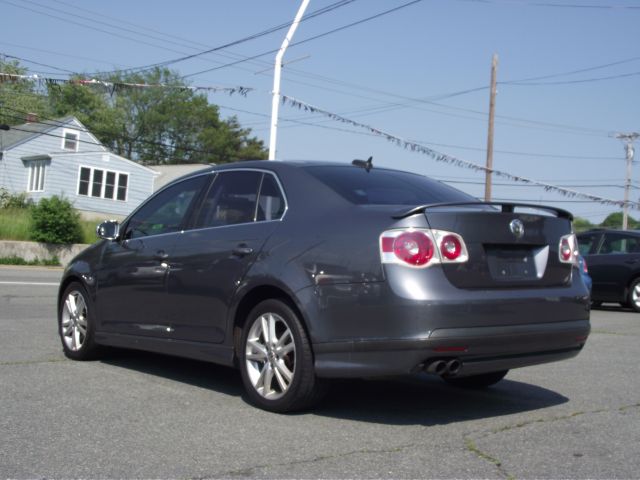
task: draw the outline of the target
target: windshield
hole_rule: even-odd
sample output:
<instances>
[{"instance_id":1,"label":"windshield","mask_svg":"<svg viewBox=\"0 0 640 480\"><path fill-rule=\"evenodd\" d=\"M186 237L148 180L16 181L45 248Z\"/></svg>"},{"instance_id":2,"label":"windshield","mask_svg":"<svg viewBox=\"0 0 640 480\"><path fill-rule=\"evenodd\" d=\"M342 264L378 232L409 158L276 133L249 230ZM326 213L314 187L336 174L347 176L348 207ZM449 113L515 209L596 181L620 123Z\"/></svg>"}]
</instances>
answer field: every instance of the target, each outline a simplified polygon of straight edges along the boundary
<instances>
[{"instance_id":1,"label":"windshield","mask_svg":"<svg viewBox=\"0 0 640 480\"><path fill-rule=\"evenodd\" d=\"M472 202L478 199L449 186L421 175L398 171L381 169L373 169L368 172L362 168L347 166L309 166L304 169L350 202L360 205L420 205L437 203L460 202Z\"/></svg>"}]
</instances>

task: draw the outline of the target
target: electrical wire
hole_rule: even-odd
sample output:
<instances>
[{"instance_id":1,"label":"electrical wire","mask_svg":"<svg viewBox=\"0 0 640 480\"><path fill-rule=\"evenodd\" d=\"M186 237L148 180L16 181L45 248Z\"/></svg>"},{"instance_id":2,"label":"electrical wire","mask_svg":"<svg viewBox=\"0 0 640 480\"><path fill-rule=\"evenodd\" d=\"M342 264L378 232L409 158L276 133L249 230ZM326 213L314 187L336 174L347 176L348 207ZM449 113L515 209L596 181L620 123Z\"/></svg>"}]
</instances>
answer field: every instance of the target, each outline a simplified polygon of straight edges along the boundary
<instances>
[{"instance_id":1,"label":"electrical wire","mask_svg":"<svg viewBox=\"0 0 640 480\"><path fill-rule=\"evenodd\" d=\"M110 61L102 60L90 57L81 56L77 55L72 55L54 51L45 49L37 48L19 44L2 41L0 41L0 45L5 45L11 47L45 53L49 55L52 55L74 59L108 64L113 66L116 62Z\"/></svg>"},{"instance_id":2,"label":"electrical wire","mask_svg":"<svg viewBox=\"0 0 640 480\"><path fill-rule=\"evenodd\" d=\"M602 77L561 81L543 82L509 82L508 85L523 86L540 86L563 85L569 85L576 84L589 83L609 80L633 77L640 75L640 71L636 71L638 72L633 72Z\"/></svg>"},{"instance_id":3,"label":"electrical wire","mask_svg":"<svg viewBox=\"0 0 640 480\"><path fill-rule=\"evenodd\" d=\"M176 148L160 142L155 142L138 139L122 135L111 135L116 140L122 140L138 144L154 146L158 146L166 148ZM43 121L39 120L31 123L37 123L54 127L61 127L68 126L68 123L62 122L58 120L45 117L41 117ZM65 136L41 132L35 132L22 128L21 130L20 126L11 126L9 129L28 133L39 134L63 139ZM212 151L187 148L177 148L177 150L189 153L198 153L210 155L216 155L216 153ZM92 142L84 140L78 140L79 142L94 145L101 146L108 148L107 146L101 143ZM74 129L85 133L93 134L87 128L81 129L74 127ZM7 116L24 121L24 116L10 115ZM3 108L18 112L19 111L8 107ZM25 114L28 112L20 112Z\"/></svg>"},{"instance_id":4,"label":"electrical wire","mask_svg":"<svg viewBox=\"0 0 640 480\"><path fill-rule=\"evenodd\" d=\"M429 97L427 98L443 99L452 97L475 91L484 90L488 88L488 86L484 86L463 90L456 92ZM579 72L580 71L585 71L598 68L603 68L609 66L627 62L628 61L632 61L640 57L636 57L634 58L599 66L557 74L550 75L542 77L532 77L535 78L546 78ZM446 105L430 103L446 109L456 109L485 116L489 113L466 109L462 109L458 107L454 107ZM399 104L392 104L387 107L387 105L380 107L380 110L374 113L381 113L405 105ZM546 122L540 122L523 119L519 119L512 117L505 117L509 120L527 122L527 123L544 124ZM361 85L349 84L346 82L336 81L336 83L344 85L350 85L350 87L360 90L364 89ZM566 128L573 128L580 129L583 127L574 127L565 125L553 124L548 124L548 126ZM413 99L406 97L398 96L401 98L407 99L412 102L414 101L421 102L428 102L428 99ZM385 94L389 94L389 92L385 92L373 89L371 90ZM324 81L331 80L327 77L317 76L317 77L326 80ZM296 69L289 69L290 72L296 73ZM530 128L527 126L517 125L518 127L525 128ZM337 2L336 7L341 6L341 2ZM318 88L324 88L316 85L309 85ZM503 116L497 115L498 118L506 118ZM605 135L609 136L611 132L606 132ZM249 57L245 57L242 61L246 61ZM396 8L404 8L402 5ZM233 62L233 64L240 63L242 62ZM442 114L444 112L437 112L433 112ZM299 72L297 73L304 74L304 72ZM69 15L74 15L68 13L64 12ZM138 27L140 26L133 24L131 24ZM35 12L39 14L43 12ZM503 84L507 82L499 82ZM529 79L522 79L523 81ZM35 3L34 1L29 3ZM315 74L309 74L312 76ZM58 2L61 3L65 2Z\"/></svg>"},{"instance_id":5,"label":"electrical wire","mask_svg":"<svg viewBox=\"0 0 640 480\"><path fill-rule=\"evenodd\" d=\"M423 0L413 0L393 8L365 18L308 38L295 42L289 44L289 48L306 43L361 24L384 16L418 3ZM183 79L217 70L255 59L277 52L280 49L274 49L241 60L216 67L192 73L182 76Z\"/></svg>"},{"instance_id":6,"label":"electrical wire","mask_svg":"<svg viewBox=\"0 0 640 480\"><path fill-rule=\"evenodd\" d=\"M72 74L76 74L73 71L54 66L37 62L35 61L11 55L4 53L0 53L0 56L21 61L21 62L25 62L45 67L54 69L62 72Z\"/></svg>"},{"instance_id":7,"label":"electrical wire","mask_svg":"<svg viewBox=\"0 0 640 480\"><path fill-rule=\"evenodd\" d=\"M601 10L639 10L640 6L632 6L617 4L611 4L607 5L601 4L577 4L557 3L533 1L526 1L510 2L494 0L458 0L458 1L478 3L517 6L556 8L569 8L578 9Z\"/></svg>"},{"instance_id":8,"label":"electrical wire","mask_svg":"<svg viewBox=\"0 0 640 480\"><path fill-rule=\"evenodd\" d=\"M165 61L128 70L132 70L140 72L159 67L163 67L195 58L232 47L270 34L288 28L293 22L287 22L237 40L196 53ZM342 0L304 16L300 22L306 21L354 2L356 0Z\"/></svg>"}]
</instances>

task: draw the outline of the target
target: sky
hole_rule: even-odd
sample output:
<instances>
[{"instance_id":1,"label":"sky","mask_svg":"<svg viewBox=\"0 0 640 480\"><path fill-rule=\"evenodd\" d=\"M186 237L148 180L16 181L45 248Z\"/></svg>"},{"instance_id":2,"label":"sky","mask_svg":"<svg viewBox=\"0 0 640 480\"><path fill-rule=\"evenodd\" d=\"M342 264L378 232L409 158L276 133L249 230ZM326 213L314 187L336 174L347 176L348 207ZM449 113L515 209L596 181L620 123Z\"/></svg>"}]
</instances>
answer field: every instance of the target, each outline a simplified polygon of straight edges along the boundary
<instances>
[{"instance_id":1,"label":"sky","mask_svg":"<svg viewBox=\"0 0 640 480\"><path fill-rule=\"evenodd\" d=\"M624 144L615 133L640 132L640 0L310 0L306 15L328 10L301 23L284 58L281 93L325 112L309 112L286 103L280 106L276 159L281 160L325 160L344 163L373 156L373 164L426 174L480 198L484 197L484 172L466 167L486 164L491 56L498 55L493 168L511 175L617 201L623 200L626 169ZM64 79L72 72L91 73L140 67L173 60L232 43L283 25L281 29L219 50L168 65L193 86L252 88L246 95L208 92L209 102L219 105L222 117L234 116L268 147L272 101L274 57L302 0L137 0L0 0L0 55L21 59L21 64L40 77ZM597 224L620 208L493 176L493 200L551 204ZM630 201L640 202L639 167L633 162ZM436 161L426 150L446 155L449 162ZM638 205L632 205L630 216L640 218ZM393 143L382 131L401 141Z\"/></svg>"}]
</instances>

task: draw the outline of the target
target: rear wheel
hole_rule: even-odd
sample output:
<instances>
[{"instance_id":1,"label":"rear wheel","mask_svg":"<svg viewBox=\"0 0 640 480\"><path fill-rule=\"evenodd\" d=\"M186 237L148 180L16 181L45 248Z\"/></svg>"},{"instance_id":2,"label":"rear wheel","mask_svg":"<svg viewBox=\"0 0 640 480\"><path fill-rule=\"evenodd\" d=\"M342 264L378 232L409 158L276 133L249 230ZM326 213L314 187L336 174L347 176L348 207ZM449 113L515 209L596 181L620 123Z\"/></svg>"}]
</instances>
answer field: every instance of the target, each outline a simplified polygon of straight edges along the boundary
<instances>
[{"instance_id":1,"label":"rear wheel","mask_svg":"<svg viewBox=\"0 0 640 480\"><path fill-rule=\"evenodd\" d=\"M631 284L629 290L627 303L629 307L631 307L635 312L640 312L640 278L634 280Z\"/></svg>"},{"instance_id":2,"label":"rear wheel","mask_svg":"<svg viewBox=\"0 0 640 480\"><path fill-rule=\"evenodd\" d=\"M507 369L502 371L492 372L484 374L476 375L465 377L442 377L446 382L450 384L458 387L479 389L488 387L495 384L503 379L509 371Z\"/></svg>"},{"instance_id":3,"label":"rear wheel","mask_svg":"<svg viewBox=\"0 0 640 480\"><path fill-rule=\"evenodd\" d=\"M255 307L249 315L243 329L239 350L240 368L243 382L251 402L263 409L281 413L309 408L320 399L324 390L320 380L315 375L311 346L300 320L294 310L282 301L271 299L262 302Z\"/></svg>"},{"instance_id":4,"label":"rear wheel","mask_svg":"<svg viewBox=\"0 0 640 480\"><path fill-rule=\"evenodd\" d=\"M58 316L59 332L64 352L67 357L77 360L87 360L95 358L100 352L99 346L94 341L95 323L92 303L85 289L80 283L74 282L67 287L63 294Z\"/></svg>"}]
</instances>

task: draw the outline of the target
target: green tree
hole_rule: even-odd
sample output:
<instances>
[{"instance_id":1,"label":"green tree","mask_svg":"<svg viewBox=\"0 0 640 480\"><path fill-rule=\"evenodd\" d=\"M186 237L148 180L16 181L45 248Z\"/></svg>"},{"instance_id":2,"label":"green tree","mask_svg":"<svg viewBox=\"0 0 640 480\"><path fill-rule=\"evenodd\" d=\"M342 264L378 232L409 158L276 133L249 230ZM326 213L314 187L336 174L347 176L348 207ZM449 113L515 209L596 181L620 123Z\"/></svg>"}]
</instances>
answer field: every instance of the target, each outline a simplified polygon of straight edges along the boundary
<instances>
[{"instance_id":1,"label":"green tree","mask_svg":"<svg viewBox=\"0 0 640 480\"><path fill-rule=\"evenodd\" d=\"M115 90L70 83L51 87L49 91L52 106L57 116L75 115L106 145L116 153L145 164L182 163L224 163L248 158L265 159L267 152L261 140L250 136L251 130L241 128L235 116L221 121L218 107L208 103L207 96L195 92L182 80L178 74L167 69L156 69L139 73L116 73L102 79L115 85L132 84L164 85L164 88L119 88Z\"/></svg>"},{"instance_id":2,"label":"green tree","mask_svg":"<svg viewBox=\"0 0 640 480\"><path fill-rule=\"evenodd\" d=\"M22 79L18 77L13 77L10 75L25 75L28 73L26 68L20 66L18 61L5 61L0 56L0 73L9 74L4 76L0 75L0 123L11 125L17 125L25 123L27 114L31 113L42 118L48 117L51 112L46 98L39 89L38 82L28 79Z\"/></svg>"},{"instance_id":3,"label":"green tree","mask_svg":"<svg viewBox=\"0 0 640 480\"><path fill-rule=\"evenodd\" d=\"M581 232L586 231L595 227L596 226L586 219L579 217L575 217L573 223L574 230L577 232Z\"/></svg>"},{"instance_id":4,"label":"green tree","mask_svg":"<svg viewBox=\"0 0 640 480\"><path fill-rule=\"evenodd\" d=\"M616 212L607 216L600 226L604 228L614 228L618 229L622 228L623 216L623 212ZM628 215L628 229L636 229L640 228L640 222L632 217Z\"/></svg>"}]
</instances>

